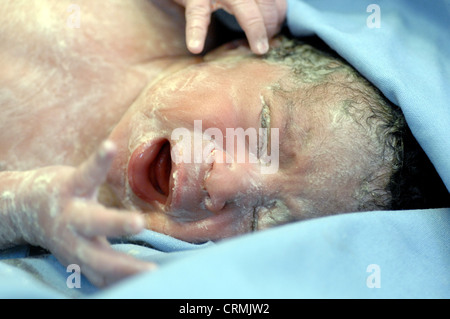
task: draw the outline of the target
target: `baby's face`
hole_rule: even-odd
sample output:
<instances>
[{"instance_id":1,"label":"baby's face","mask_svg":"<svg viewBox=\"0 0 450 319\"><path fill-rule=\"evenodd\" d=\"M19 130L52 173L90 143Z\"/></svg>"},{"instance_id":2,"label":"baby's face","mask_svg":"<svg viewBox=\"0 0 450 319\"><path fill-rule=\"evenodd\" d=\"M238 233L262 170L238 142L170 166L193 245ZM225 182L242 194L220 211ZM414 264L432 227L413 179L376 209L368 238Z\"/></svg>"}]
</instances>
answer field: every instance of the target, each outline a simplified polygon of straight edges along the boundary
<instances>
[{"instance_id":1,"label":"baby's face","mask_svg":"<svg viewBox=\"0 0 450 319\"><path fill-rule=\"evenodd\" d=\"M297 220L352 210L352 195L357 186L357 178L351 170L359 154L352 147L351 129L346 131L345 126L352 126L351 121L342 121L339 108L320 92L311 97L296 88L297 100L290 100L289 68L254 58L246 48L229 48L225 47L207 56L203 62L190 65L151 84L132 106L110 136L119 146L119 154L108 177L108 183L124 206L142 211L147 215L148 228L188 241L216 240Z\"/></svg>"}]
</instances>

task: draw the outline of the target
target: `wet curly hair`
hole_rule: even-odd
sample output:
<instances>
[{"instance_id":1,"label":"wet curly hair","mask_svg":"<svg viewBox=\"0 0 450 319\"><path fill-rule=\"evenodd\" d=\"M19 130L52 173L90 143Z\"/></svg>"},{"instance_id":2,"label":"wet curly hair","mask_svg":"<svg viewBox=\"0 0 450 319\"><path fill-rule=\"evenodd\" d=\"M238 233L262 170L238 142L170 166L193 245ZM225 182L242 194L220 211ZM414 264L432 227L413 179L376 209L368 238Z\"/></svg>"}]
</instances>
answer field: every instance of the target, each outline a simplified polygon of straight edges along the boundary
<instances>
[{"instance_id":1,"label":"wet curly hair","mask_svg":"<svg viewBox=\"0 0 450 319\"><path fill-rule=\"evenodd\" d=\"M343 109L356 121L364 122L361 126L371 134L375 133L381 150L375 155L381 157L385 160L387 178L378 174L371 175L364 177L366 182L359 195L360 205L360 210L368 210L381 209L392 210L449 207L450 203L447 189L428 158L412 134L400 108L393 104L373 85L317 37L305 38L300 40L291 37L281 36L277 39L279 43L270 50L263 58L268 61L282 63L290 67L296 81L321 85L326 84L337 86L342 93L340 97ZM336 74L340 75L340 81L336 81ZM375 181L380 178L380 182Z\"/></svg>"}]
</instances>

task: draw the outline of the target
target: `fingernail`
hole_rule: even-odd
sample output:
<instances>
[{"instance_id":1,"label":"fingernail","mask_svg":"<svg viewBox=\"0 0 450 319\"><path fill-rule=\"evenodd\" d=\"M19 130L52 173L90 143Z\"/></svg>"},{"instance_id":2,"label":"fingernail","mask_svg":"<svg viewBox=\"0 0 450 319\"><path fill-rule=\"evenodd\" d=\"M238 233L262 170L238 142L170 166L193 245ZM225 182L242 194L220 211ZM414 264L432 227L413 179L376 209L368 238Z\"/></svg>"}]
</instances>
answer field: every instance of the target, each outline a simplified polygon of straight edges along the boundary
<instances>
[{"instance_id":1,"label":"fingernail","mask_svg":"<svg viewBox=\"0 0 450 319\"><path fill-rule=\"evenodd\" d=\"M148 263L143 267L144 269L142 270L147 271L153 271L157 269L158 269L158 265L153 263Z\"/></svg>"},{"instance_id":2,"label":"fingernail","mask_svg":"<svg viewBox=\"0 0 450 319\"><path fill-rule=\"evenodd\" d=\"M115 150L115 147L116 149L115 143L110 140L105 140L103 143L103 148L108 151L111 150Z\"/></svg>"},{"instance_id":3,"label":"fingernail","mask_svg":"<svg viewBox=\"0 0 450 319\"><path fill-rule=\"evenodd\" d=\"M101 146L100 155L101 157L105 157L108 154L112 153L116 151L116 146L112 141L108 140L107 140L103 142Z\"/></svg>"},{"instance_id":4,"label":"fingernail","mask_svg":"<svg viewBox=\"0 0 450 319\"><path fill-rule=\"evenodd\" d=\"M187 44L190 51L194 53L201 53L202 47L202 34L199 30L195 29L192 29L187 36L188 40L188 44Z\"/></svg>"},{"instance_id":5,"label":"fingernail","mask_svg":"<svg viewBox=\"0 0 450 319\"><path fill-rule=\"evenodd\" d=\"M188 44L189 49L194 52L197 52L201 50L200 45L201 47L201 41L198 39L191 39Z\"/></svg>"},{"instance_id":6,"label":"fingernail","mask_svg":"<svg viewBox=\"0 0 450 319\"><path fill-rule=\"evenodd\" d=\"M124 225L125 231L128 233L134 234L139 232L143 230L145 227L145 221L143 217L139 216L137 216L137 217L130 220Z\"/></svg>"},{"instance_id":7,"label":"fingernail","mask_svg":"<svg viewBox=\"0 0 450 319\"><path fill-rule=\"evenodd\" d=\"M267 52L269 48L268 40L266 39L262 39L258 41L256 45L257 53L262 54L268 53Z\"/></svg>"}]
</instances>

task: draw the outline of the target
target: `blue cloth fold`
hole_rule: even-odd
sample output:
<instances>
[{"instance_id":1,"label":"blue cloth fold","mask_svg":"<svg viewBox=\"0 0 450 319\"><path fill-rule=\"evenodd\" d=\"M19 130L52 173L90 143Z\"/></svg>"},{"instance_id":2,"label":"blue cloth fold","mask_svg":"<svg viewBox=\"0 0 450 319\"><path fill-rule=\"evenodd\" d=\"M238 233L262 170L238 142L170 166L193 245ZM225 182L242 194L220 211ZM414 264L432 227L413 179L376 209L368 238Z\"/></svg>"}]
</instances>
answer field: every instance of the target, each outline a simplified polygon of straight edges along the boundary
<instances>
[{"instance_id":1,"label":"blue cloth fold","mask_svg":"<svg viewBox=\"0 0 450 319\"><path fill-rule=\"evenodd\" d=\"M162 251L151 248L153 241L160 242L162 237L148 230L137 236L144 239L145 245L128 242L126 248L113 244L115 248L129 253L140 259L152 261L170 256L171 261L163 264L155 271L138 275L105 289L97 289L83 279L80 288L67 288L66 281L70 274L50 255L29 258L3 260L0 264L0 297L39 298L253 298L450 298L450 244L447 239L450 231L450 209L432 209L434 210L368 212L339 215L299 222L227 240L214 244L192 246L187 250ZM164 241L171 245L172 238L165 236Z\"/></svg>"}]
</instances>

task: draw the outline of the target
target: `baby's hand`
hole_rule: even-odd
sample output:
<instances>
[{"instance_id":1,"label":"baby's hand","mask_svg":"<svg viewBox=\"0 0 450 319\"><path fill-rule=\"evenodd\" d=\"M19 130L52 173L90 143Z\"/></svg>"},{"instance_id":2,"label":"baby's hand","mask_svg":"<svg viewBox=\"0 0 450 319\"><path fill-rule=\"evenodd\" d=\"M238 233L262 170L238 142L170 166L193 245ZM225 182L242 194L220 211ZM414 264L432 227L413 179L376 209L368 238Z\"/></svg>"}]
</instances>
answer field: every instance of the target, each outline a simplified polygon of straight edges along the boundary
<instances>
[{"instance_id":1,"label":"baby's hand","mask_svg":"<svg viewBox=\"0 0 450 319\"><path fill-rule=\"evenodd\" d=\"M104 182L106 175L116 151L115 146L109 142L104 142L96 153L77 168L62 166L54 166L36 170L35 176L28 186L32 196L27 196L25 207L29 207L27 216L22 216L26 221L21 226L23 237L29 242L49 249L59 261L65 265L76 264L80 266L81 271L94 285L103 286L121 279L129 275L154 268L152 264L135 259L128 255L113 250L106 238L110 236L118 236L134 234L144 230L144 219L135 212L125 212L107 208L97 202L96 197L99 186Z\"/></svg>"},{"instance_id":2,"label":"baby's hand","mask_svg":"<svg viewBox=\"0 0 450 319\"><path fill-rule=\"evenodd\" d=\"M188 49L195 54L200 53L203 49L205 41L207 30L212 12L221 8L234 15L247 36L252 51L256 54L265 54L269 48L268 39L274 36L280 29L284 21L286 14L286 0L175 0L178 4L183 5L186 9L186 40Z\"/></svg>"}]
</instances>

